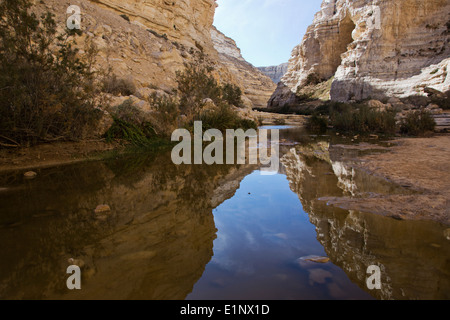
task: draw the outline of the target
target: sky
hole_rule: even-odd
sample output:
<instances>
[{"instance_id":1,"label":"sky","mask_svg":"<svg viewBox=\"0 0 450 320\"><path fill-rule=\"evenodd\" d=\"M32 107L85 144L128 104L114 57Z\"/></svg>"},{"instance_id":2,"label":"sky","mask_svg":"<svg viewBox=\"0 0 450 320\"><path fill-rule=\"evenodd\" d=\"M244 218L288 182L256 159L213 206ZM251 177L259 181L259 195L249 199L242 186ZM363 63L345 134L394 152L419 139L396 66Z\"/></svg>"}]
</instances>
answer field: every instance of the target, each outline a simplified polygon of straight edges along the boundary
<instances>
[{"instance_id":1,"label":"sky","mask_svg":"<svg viewBox=\"0 0 450 320\"><path fill-rule=\"evenodd\" d=\"M289 60L292 49L301 42L308 26L312 24L315 13L319 11L322 0L216 0L219 6L216 10L214 25L227 36L235 40L245 59L256 67L278 65Z\"/></svg>"}]
</instances>

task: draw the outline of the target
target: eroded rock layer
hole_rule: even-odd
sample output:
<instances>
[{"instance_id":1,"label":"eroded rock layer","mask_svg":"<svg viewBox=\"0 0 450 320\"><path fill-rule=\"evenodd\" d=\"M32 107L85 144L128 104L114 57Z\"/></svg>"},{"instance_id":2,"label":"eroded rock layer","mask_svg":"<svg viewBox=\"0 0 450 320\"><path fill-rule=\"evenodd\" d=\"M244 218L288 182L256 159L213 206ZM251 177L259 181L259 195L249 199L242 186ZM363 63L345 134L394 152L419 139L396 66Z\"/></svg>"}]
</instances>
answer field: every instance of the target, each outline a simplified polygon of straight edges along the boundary
<instances>
[{"instance_id":1,"label":"eroded rock layer","mask_svg":"<svg viewBox=\"0 0 450 320\"><path fill-rule=\"evenodd\" d=\"M281 81L281 79L287 71L289 64L290 63L284 63L277 66L261 67L257 68L260 70L265 74L271 78L273 82L277 84Z\"/></svg>"},{"instance_id":2,"label":"eroded rock layer","mask_svg":"<svg viewBox=\"0 0 450 320\"><path fill-rule=\"evenodd\" d=\"M244 95L251 101L247 101L255 107L263 108L267 106L267 102L277 86L272 82L270 78L245 60L242 56L240 50L232 39L223 34L214 27L211 30L211 37L215 48L219 54L219 57L221 61L233 75L235 79L234 81L242 88Z\"/></svg>"},{"instance_id":3,"label":"eroded rock layer","mask_svg":"<svg viewBox=\"0 0 450 320\"><path fill-rule=\"evenodd\" d=\"M211 47L209 39L209 29L213 22L216 5L215 0L185 0L177 1L155 0L90 0L93 2L122 14L126 15L133 21L143 25L150 29L154 30L161 34L165 34L171 38L187 45L194 46L197 42L197 45L203 45L207 47Z\"/></svg>"},{"instance_id":4,"label":"eroded rock layer","mask_svg":"<svg viewBox=\"0 0 450 320\"><path fill-rule=\"evenodd\" d=\"M70 5L78 5L81 10L81 35L74 37L81 50L86 42L92 42L98 50L96 65L99 69L109 70L119 77L132 81L138 89L133 96L143 99L156 90L171 93L176 86L176 72L184 69L186 63L196 63L200 54L204 55L207 61L214 66L214 74L219 82L227 82L240 86L244 94L244 99L248 107L264 105L275 88L270 80L242 58L234 41L222 35L220 40L226 38L225 52L218 52L216 48L223 47L218 39L212 39L211 33L218 34L213 25L216 4L215 0L202 0L198 1L188 0L179 1L147 0L82 0L66 1L46 0L36 3L38 10L48 10L55 14L59 30L63 31L66 25L66 20L70 15L65 13ZM237 59L227 55L227 49L240 54Z\"/></svg>"},{"instance_id":5,"label":"eroded rock layer","mask_svg":"<svg viewBox=\"0 0 450 320\"><path fill-rule=\"evenodd\" d=\"M425 95L424 88L428 86L441 91L450 90L450 78L447 71L450 60L449 32L450 24L450 3L445 0L432 0L428 1L414 0L360 0L356 1L336 0L326 0L316 15L312 24L308 29L301 44L293 49L288 70L282 80L283 84L294 93L301 87L309 83L334 77L331 93L331 99L340 101L359 100L368 98L401 97L416 95Z\"/></svg>"}]
</instances>

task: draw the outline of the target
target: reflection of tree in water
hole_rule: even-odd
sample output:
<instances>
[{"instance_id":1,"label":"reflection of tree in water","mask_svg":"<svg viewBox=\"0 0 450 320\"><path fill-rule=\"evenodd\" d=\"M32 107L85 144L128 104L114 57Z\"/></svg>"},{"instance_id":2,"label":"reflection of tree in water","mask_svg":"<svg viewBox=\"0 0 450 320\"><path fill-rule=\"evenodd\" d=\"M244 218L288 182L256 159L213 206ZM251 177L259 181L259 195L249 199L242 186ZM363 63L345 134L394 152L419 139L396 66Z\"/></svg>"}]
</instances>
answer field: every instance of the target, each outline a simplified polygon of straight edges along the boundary
<instances>
[{"instance_id":1,"label":"reflection of tree in water","mask_svg":"<svg viewBox=\"0 0 450 320\"><path fill-rule=\"evenodd\" d=\"M7 194L1 194L0 220L3 227L0 237L2 243L0 269L0 298L87 298L184 299L203 272L213 253L212 248L216 232L212 211L211 198L217 198L215 191L231 174L233 179L242 178L249 173L247 169L234 166L174 166L166 154L154 159L146 157L103 162L97 162L38 171L38 178L32 181L18 181ZM83 289L79 292L69 292L65 287L67 260L71 257L83 260ZM112 210L106 219L98 219L93 211L98 204L108 204Z\"/></svg>"},{"instance_id":2,"label":"reflection of tree in water","mask_svg":"<svg viewBox=\"0 0 450 320\"><path fill-rule=\"evenodd\" d=\"M402 192L399 188L360 172L353 172L351 167L343 162L338 164L342 170L337 170L336 157L323 148L324 144L314 144L306 146L298 146L285 155L282 160L292 190L298 194L305 210L309 214L311 222L316 226L317 238L324 247L332 262L344 270L352 281L378 299L450 299L450 242L444 238L445 227L438 223L427 221L401 221L373 214L368 214L331 207L319 199L323 197L338 197L354 193L367 196L371 192L381 193ZM382 268L382 290L368 290L365 283L367 266L379 264Z\"/></svg>"}]
</instances>

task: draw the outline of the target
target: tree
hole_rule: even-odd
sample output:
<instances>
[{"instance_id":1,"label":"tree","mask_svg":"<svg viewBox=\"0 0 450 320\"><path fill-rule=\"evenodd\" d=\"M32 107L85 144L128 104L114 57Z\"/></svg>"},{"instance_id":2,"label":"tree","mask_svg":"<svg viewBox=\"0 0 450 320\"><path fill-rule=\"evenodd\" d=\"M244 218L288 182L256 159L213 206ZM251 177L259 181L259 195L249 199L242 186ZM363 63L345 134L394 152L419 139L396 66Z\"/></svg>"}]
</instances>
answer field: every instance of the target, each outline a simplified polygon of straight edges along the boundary
<instances>
[{"instance_id":1,"label":"tree","mask_svg":"<svg viewBox=\"0 0 450 320\"><path fill-rule=\"evenodd\" d=\"M100 117L100 113L95 107L95 99L99 91L92 68L94 53L93 47L86 48L86 57L81 60L77 49L73 47L72 36L67 32L57 35L55 17L50 13L44 14L38 19L31 9L32 5L29 0L2 0L0 4L0 143L4 146L14 146L58 139L80 139Z\"/></svg>"},{"instance_id":2,"label":"tree","mask_svg":"<svg viewBox=\"0 0 450 320\"><path fill-rule=\"evenodd\" d=\"M199 62L188 64L183 72L177 72L177 78L178 88L177 92L180 99L180 111L191 119L199 114L204 104L205 99L211 99L215 104L219 104L221 101L221 89L214 77L210 74L211 69Z\"/></svg>"},{"instance_id":3,"label":"tree","mask_svg":"<svg viewBox=\"0 0 450 320\"><path fill-rule=\"evenodd\" d=\"M237 107L242 107L243 102L242 101L242 93L241 89L237 86L232 84L226 83L222 88L222 92L223 100L225 100L228 104L233 105Z\"/></svg>"}]
</instances>

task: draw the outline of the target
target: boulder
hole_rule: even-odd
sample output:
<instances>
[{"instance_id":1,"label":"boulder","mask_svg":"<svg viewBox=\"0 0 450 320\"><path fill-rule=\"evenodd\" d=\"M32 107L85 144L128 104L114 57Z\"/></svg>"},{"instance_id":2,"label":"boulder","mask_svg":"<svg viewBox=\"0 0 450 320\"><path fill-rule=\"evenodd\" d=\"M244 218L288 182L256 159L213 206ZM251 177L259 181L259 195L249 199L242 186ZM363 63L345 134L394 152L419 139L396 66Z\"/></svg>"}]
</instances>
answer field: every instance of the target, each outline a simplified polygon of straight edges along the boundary
<instances>
[{"instance_id":1,"label":"boulder","mask_svg":"<svg viewBox=\"0 0 450 320\"><path fill-rule=\"evenodd\" d=\"M444 99L447 97L446 94L436 89L430 87L426 87L425 86L424 91L430 98Z\"/></svg>"},{"instance_id":2,"label":"boulder","mask_svg":"<svg viewBox=\"0 0 450 320\"><path fill-rule=\"evenodd\" d=\"M104 205L99 205L95 208L94 213L97 215L105 215L111 212L111 208L107 205L103 204Z\"/></svg>"},{"instance_id":3,"label":"boulder","mask_svg":"<svg viewBox=\"0 0 450 320\"><path fill-rule=\"evenodd\" d=\"M101 116L95 128L91 134L96 137L101 137L105 135L112 126L114 122L114 120L110 113L105 110L99 109L101 113Z\"/></svg>"},{"instance_id":4,"label":"boulder","mask_svg":"<svg viewBox=\"0 0 450 320\"><path fill-rule=\"evenodd\" d=\"M450 240L450 228L449 228L444 231L444 235L448 241L449 240Z\"/></svg>"},{"instance_id":5,"label":"boulder","mask_svg":"<svg viewBox=\"0 0 450 320\"><path fill-rule=\"evenodd\" d=\"M33 171L29 171L25 173L24 172L24 177L27 179L33 179L37 177L37 173Z\"/></svg>"},{"instance_id":6,"label":"boulder","mask_svg":"<svg viewBox=\"0 0 450 320\"><path fill-rule=\"evenodd\" d=\"M314 20L307 30L302 42L292 50L288 68L281 81L290 91L295 92L309 82L308 75L316 74L319 79L329 79L334 77L330 94L332 100L344 102L365 100L370 98L381 100L386 97L402 98L412 96L424 96L424 91L440 95L437 91L426 89L430 87L443 91L448 90L449 83L446 74L447 66L450 61L450 46L448 46L448 14L450 10L450 2L441 0L415 1L406 0L390 1L381 1L361 0L357 1L334 0L323 1L320 11L316 13ZM278 90L273 102L286 92Z\"/></svg>"},{"instance_id":7,"label":"boulder","mask_svg":"<svg viewBox=\"0 0 450 320\"><path fill-rule=\"evenodd\" d=\"M380 112L386 111L389 107L380 101L378 100L371 100L368 102L368 106L371 108L376 110Z\"/></svg>"}]
</instances>

